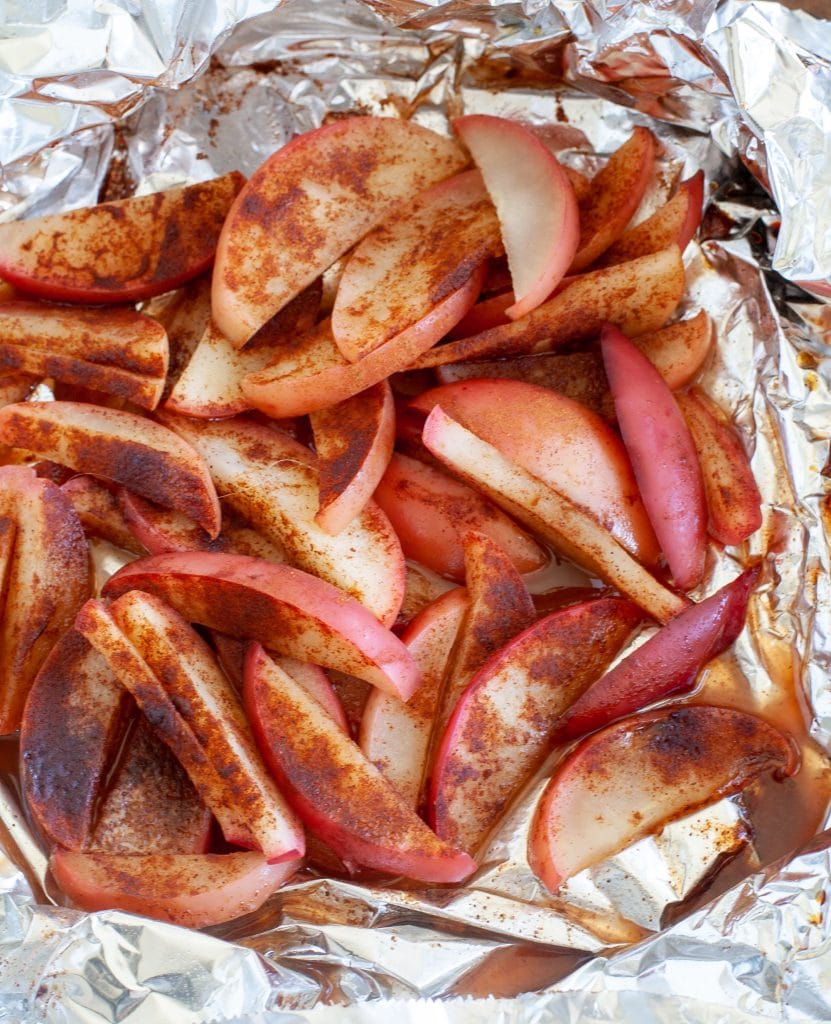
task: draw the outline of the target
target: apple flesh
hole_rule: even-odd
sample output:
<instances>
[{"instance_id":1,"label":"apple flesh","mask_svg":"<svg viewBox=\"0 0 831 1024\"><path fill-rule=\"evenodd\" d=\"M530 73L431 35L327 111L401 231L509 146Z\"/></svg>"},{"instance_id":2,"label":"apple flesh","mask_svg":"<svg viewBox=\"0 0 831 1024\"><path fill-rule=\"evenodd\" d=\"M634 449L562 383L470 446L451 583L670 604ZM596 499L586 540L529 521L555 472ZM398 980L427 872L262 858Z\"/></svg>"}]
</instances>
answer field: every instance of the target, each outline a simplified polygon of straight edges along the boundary
<instances>
[{"instance_id":1,"label":"apple flesh","mask_svg":"<svg viewBox=\"0 0 831 1024\"><path fill-rule=\"evenodd\" d=\"M456 851L436 837L362 753L296 683L269 660L260 644L252 645L246 661L244 695L246 709L262 752L281 788L308 828L347 862L427 882L460 882L472 873L476 865L466 854Z\"/></svg>"},{"instance_id":2,"label":"apple flesh","mask_svg":"<svg viewBox=\"0 0 831 1024\"><path fill-rule=\"evenodd\" d=\"M240 174L234 172L211 181L106 203L97 206L0 225L0 274L22 292L49 300L82 303L136 302L169 291L206 270L213 260L223 222L244 180Z\"/></svg>"},{"instance_id":3,"label":"apple flesh","mask_svg":"<svg viewBox=\"0 0 831 1024\"><path fill-rule=\"evenodd\" d=\"M438 749L433 769L427 817L438 836L474 855L517 791L545 759L551 749L560 716L579 695L598 678L625 643L642 616L636 606L619 598L600 598L557 611L534 624L497 651L474 676L457 704Z\"/></svg>"},{"instance_id":4,"label":"apple flesh","mask_svg":"<svg viewBox=\"0 0 831 1024\"><path fill-rule=\"evenodd\" d=\"M81 474L72 477L61 485L61 489L71 502L87 537L98 537L139 556L147 554L149 550L134 533L121 509L117 498L108 487L92 476ZM205 532L194 524L194 528L205 538Z\"/></svg>"},{"instance_id":5,"label":"apple flesh","mask_svg":"<svg viewBox=\"0 0 831 1024\"><path fill-rule=\"evenodd\" d=\"M795 748L788 737L758 717L735 710L701 705L637 715L612 725L582 742L558 769L545 790L534 819L529 844L529 859L533 870L551 892L555 892L564 880L612 855L669 822L729 794L736 793L763 772L791 775L797 766Z\"/></svg>"},{"instance_id":6,"label":"apple flesh","mask_svg":"<svg viewBox=\"0 0 831 1024\"><path fill-rule=\"evenodd\" d=\"M411 122L390 118L356 117L340 120L297 137L279 150L258 169L241 192L228 215L219 240L213 278L212 303L217 325L233 344L240 348L265 322L383 220L429 186L461 170L467 161L456 144Z\"/></svg>"},{"instance_id":7,"label":"apple flesh","mask_svg":"<svg viewBox=\"0 0 831 1024\"><path fill-rule=\"evenodd\" d=\"M563 277L576 254L580 235L578 207L571 183L554 156L529 129L514 121L488 115L470 115L453 119L452 126L470 152L483 177L496 209L510 269L515 301L505 310L511 319L521 318L543 302Z\"/></svg>"},{"instance_id":8,"label":"apple flesh","mask_svg":"<svg viewBox=\"0 0 831 1024\"><path fill-rule=\"evenodd\" d=\"M707 313L702 310L693 317L674 323L656 331L633 338L632 342L655 367L663 378L670 390L675 391L689 383L701 369L712 347L714 336L713 325Z\"/></svg>"}]
</instances>

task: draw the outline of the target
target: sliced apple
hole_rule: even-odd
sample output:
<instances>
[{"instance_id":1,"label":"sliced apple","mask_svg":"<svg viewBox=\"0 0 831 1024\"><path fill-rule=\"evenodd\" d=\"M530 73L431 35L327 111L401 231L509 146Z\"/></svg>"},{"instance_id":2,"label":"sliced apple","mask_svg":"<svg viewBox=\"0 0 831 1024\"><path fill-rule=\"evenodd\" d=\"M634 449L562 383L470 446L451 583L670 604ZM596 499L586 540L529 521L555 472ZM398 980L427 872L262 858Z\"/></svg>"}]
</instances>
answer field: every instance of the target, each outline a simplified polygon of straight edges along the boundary
<instances>
[{"instance_id":1,"label":"sliced apple","mask_svg":"<svg viewBox=\"0 0 831 1024\"><path fill-rule=\"evenodd\" d=\"M367 505L386 469L391 457L395 438L395 410L392 392L388 382L384 381L349 399L313 413L310 418L318 460L319 506L315 520L322 529L333 535L340 533Z\"/></svg>"},{"instance_id":2,"label":"sliced apple","mask_svg":"<svg viewBox=\"0 0 831 1024\"><path fill-rule=\"evenodd\" d=\"M92 476L81 474L73 476L61 485L61 490L69 498L87 536L102 538L119 547L138 555L145 555L149 550L134 533L121 509L116 497L108 487ZM207 538L203 530L194 524L194 528L198 530L202 536Z\"/></svg>"},{"instance_id":3,"label":"sliced apple","mask_svg":"<svg viewBox=\"0 0 831 1024\"><path fill-rule=\"evenodd\" d=\"M633 338L632 342L652 363L664 379L670 389L675 391L689 383L701 369L712 347L714 336L713 325L707 313L702 310L694 317L674 323L656 331Z\"/></svg>"},{"instance_id":4,"label":"sliced apple","mask_svg":"<svg viewBox=\"0 0 831 1024\"><path fill-rule=\"evenodd\" d=\"M536 570L547 562L546 552L526 533L479 493L433 467L403 455L393 454L386 472L375 492L375 500L386 513L401 542L404 554L435 572L460 582L464 582L465 570L462 534L470 529L485 533L502 548L521 574Z\"/></svg>"},{"instance_id":5,"label":"sliced apple","mask_svg":"<svg viewBox=\"0 0 831 1024\"><path fill-rule=\"evenodd\" d=\"M51 300L86 303L133 302L169 291L206 270L213 260L223 222L244 180L240 173L234 172L211 181L106 203L97 206L0 225L0 274L23 292Z\"/></svg>"},{"instance_id":6,"label":"sliced apple","mask_svg":"<svg viewBox=\"0 0 831 1024\"><path fill-rule=\"evenodd\" d=\"M75 905L88 912L116 909L150 917L189 928L202 928L222 923L258 909L298 869L298 860L270 865L260 853L202 854L183 855L156 853L137 855L110 853L78 853L57 849L50 859L50 870L60 888Z\"/></svg>"},{"instance_id":7,"label":"sliced apple","mask_svg":"<svg viewBox=\"0 0 831 1024\"><path fill-rule=\"evenodd\" d=\"M481 262L502 251L498 219L479 171L470 171L445 180L423 192L367 235L356 247L341 277L332 313L332 334L339 349L351 363L359 360L428 315L437 304L459 288Z\"/></svg>"},{"instance_id":8,"label":"sliced apple","mask_svg":"<svg viewBox=\"0 0 831 1024\"><path fill-rule=\"evenodd\" d=\"M163 391L162 401L167 400L201 339L211 315L210 304L211 283L209 274L203 274L176 291L149 300L143 308L144 312L160 322L168 334L169 362L167 378Z\"/></svg>"},{"instance_id":9,"label":"sliced apple","mask_svg":"<svg viewBox=\"0 0 831 1024\"><path fill-rule=\"evenodd\" d=\"M794 746L786 736L760 718L736 710L701 705L642 714L612 725L581 743L552 777L536 812L529 843L529 858L533 870L552 893L568 878L615 853L667 823L742 788L760 774L769 771L788 776L798 767Z\"/></svg>"},{"instance_id":10,"label":"sliced apple","mask_svg":"<svg viewBox=\"0 0 831 1024\"><path fill-rule=\"evenodd\" d=\"M268 538L283 546L289 561L341 588L366 606L385 626L395 622L403 597L405 578L404 558L397 538L383 512L373 503L368 503L360 514L334 537L315 522L319 491L315 455L284 433L250 421L227 421L197 422L165 413L162 420L204 457L214 482L224 496L225 503L247 519Z\"/></svg>"},{"instance_id":11,"label":"sliced apple","mask_svg":"<svg viewBox=\"0 0 831 1024\"><path fill-rule=\"evenodd\" d=\"M451 329L475 302L484 279L485 269L484 264L475 270L467 282L437 305L427 316L356 363L349 363L339 351L332 336L330 322L322 323L281 357L263 370L244 379L242 383L243 392L252 406L277 419L314 412L346 399L405 369Z\"/></svg>"},{"instance_id":12,"label":"sliced apple","mask_svg":"<svg viewBox=\"0 0 831 1024\"><path fill-rule=\"evenodd\" d=\"M675 581L681 590L689 590L701 581L704 571L707 514L703 482L695 446L677 402L661 376L645 356L615 327L607 325L601 335L602 353L623 439L631 458L643 501Z\"/></svg>"},{"instance_id":13,"label":"sliced apple","mask_svg":"<svg viewBox=\"0 0 831 1024\"><path fill-rule=\"evenodd\" d=\"M720 410L700 389L694 388L689 393L676 396L677 400L694 442L701 468L708 512L708 533L723 544L734 545L740 544L758 530L762 523L761 498L747 455L739 437L726 421Z\"/></svg>"},{"instance_id":14,"label":"sliced apple","mask_svg":"<svg viewBox=\"0 0 831 1024\"><path fill-rule=\"evenodd\" d=\"M0 408L0 443L27 450L83 473L120 483L150 500L182 512L197 522L214 538L219 532L221 515L218 498L206 465L194 449L166 427L132 413L73 402L24 402Z\"/></svg>"},{"instance_id":15,"label":"sliced apple","mask_svg":"<svg viewBox=\"0 0 831 1024\"><path fill-rule=\"evenodd\" d=\"M506 310L514 304L514 295L512 291L506 291L480 299L448 334L450 341L475 335L494 327L510 323L511 319L507 314Z\"/></svg>"},{"instance_id":16,"label":"sliced apple","mask_svg":"<svg viewBox=\"0 0 831 1024\"><path fill-rule=\"evenodd\" d=\"M644 195L652 173L655 158L656 138L646 127L637 126L628 140L612 155L607 163L592 180L592 192L580 209L580 234L579 247L570 268L571 272L575 273L589 266L621 236L635 213Z\"/></svg>"},{"instance_id":17,"label":"sliced apple","mask_svg":"<svg viewBox=\"0 0 831 1024\"><path fill-rule=\"evenodd\" d=\"M756 565L700 603L691 605L590 687L568 710L558 730L560 738L572 738L584 735L652 704L691 690L703 668L713 659L731 646L744 626L750 596L759 579L761 567Z\"/></svg>"},{"instance_id":18,"label":"sliced apple","mask_svg":"<svg viewBox=\"0 0 831 1024\"><path fill-rule=\"evenodd\" d=\"M468 608L467 592L458 588L443 594L416 616L401 635L401 639L415 659L422 674L422 684L408 703L377 690L369 695L361 720L359 743L363 752L413 809L418 809L435 714L438 707L442 684L454 644Z\"/></svg>"},{"instance_id":19,"label":"sliced apple","mask_svg":"<svg viewBox=\"0 0 831 1024\"><path fill-rule=\"evenodd\" d=\"M552 350L566 342L595 336L605 322L616 323L628 335L636 336L663 327L677 307L685 287L684 268L677 245L660 252L608 268L581 275L556 295L525 316L509 324L494 327L472 336L447 343L413 357L412 367L426 368L464 360L481 359Z\"/></svg>"},{"instance_id":20,"label":"sliced apple","mask_svg":"<svg viewBox=\"0 0 831 1024\"><path fill-rule=\"evenodd\" d=\"M38 375L19 372L0 373L0 407L22 401L28 396L40 379Z\"/></svg>"},{"instance_id":21,"label":"sliced apple","mask_svg":"<svg viewBox=\"0 0 831 1024\"><path fill-rule=\"evenodd\" d=\"M438 836L474 855L519 788L538 768L552 748L559 718L574 700L599 677L629 637L642 616L633 604L618 598L600 598L554 612L525 630L495 653L474 676L458 702L440 743L433 768L427 817Z\"/></svg>"},{"instance_id":22,"label":"sliced apple","mask_svg":"<svg viewBox=\"0 0 831 1024\"><path fill-rule=\"evenodd\" d=\"M471 154L483 177L498 214L516 301L505 311L513 320L525 315L545 300L566 272L577 251L580 229L577 203L571 183L556 158L532 131L515 121L488 115L469 115L453 119L452 126Z\"/></svg>"},{"instance_id":23,"label":"sliced apple","mask_svg":"<svg viewBox=\"0 0 831 1024\"><path fill-rule=\"evenodd\" d=\"M407 701L421 681L414 659L397 637L379 623L367 609L335 587L297 569L242 556L200 552L162 555L133 562L120 570L107 583L104 593L115 598L133 588L157 595L187 620L240 637L259 640L285 655L352 674Z\"/></svg>"},{"instance_id":24,"label":"sliced apple","mask_svg":"<svg viewBox=\"0 0 831 1024\"><path fill-rule=\"evenodd\" d=\"M667 589L638 563L612 535L584 510L518 465L505 458L497 449L463 427L436 406L426 421L423 434L424 442L431 452L466 482L480 490L516 519L547 540L567 557L612 585L659 622L665 622L681 612L689 603L685 598Z\"/></svg>"},{"instance_id":25,"label":"sliced apple","mask_svg":"<svg viewBox=\"0 0 831 1024\"><path fill-rule=\"evenodd\" d=\"M246 709L262 752L280 786L306 825L345 861L427 882L458 882L469 876L475 868L473 860L439 840L410 808L353 741L349 740L311 697L269 659L259 644L251 646L246 664L244 694Z\"/></svg>"},{"instance_id":26,"label":"sliced apple","mask_svg":"<svg viewBox=\"0 0 831 1024\"><path fill-rule=\"evenodd\" d=\"M235 346L241 347L268 319L384 219L429 186L461 170L467 161L457 144L415 124L393 118L354 117L340 120L297 137L267 160L244 187L227 218L219 242L213 279L212 302L216 324Z\"/></svg>"}]
</instances>

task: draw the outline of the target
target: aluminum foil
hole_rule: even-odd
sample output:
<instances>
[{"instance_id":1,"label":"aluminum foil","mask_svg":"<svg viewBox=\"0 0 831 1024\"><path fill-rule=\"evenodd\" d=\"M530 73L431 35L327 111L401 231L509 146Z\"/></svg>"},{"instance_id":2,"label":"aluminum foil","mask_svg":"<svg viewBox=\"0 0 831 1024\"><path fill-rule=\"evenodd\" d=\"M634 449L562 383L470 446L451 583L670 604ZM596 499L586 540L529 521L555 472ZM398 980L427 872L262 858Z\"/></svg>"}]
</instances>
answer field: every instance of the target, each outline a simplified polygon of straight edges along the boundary
<instances>
[{"instance_id":1,"label":"aluminum foil","mask_svg":"<svg viewBox=\"0 0 831 1024\"><path fill-rule=\"evenodd\" d=\"M247 173L294 134L316 126L332 111L407 116L441 132L450 113L488 111L548 126L564 146L563 160L590 171L641 122L655 128L664 149L648 202L656 206L677 177L704 166L711 200L700 243L687 249L687 309L706 308L718 326L718 346L703 385L730 412L748 444L765 503L765 522L749 553L766 555L767 570L752 627L707 673L703 688L720 703L730 702L738 668L760 710L783 715L780 694L795 680L808 692L816 748L806 748L805 772L820 777L831 741L829 552L824 527L830 420L828 309L785 279L820 281L831 274L827 214L829 26L770 3L580 0L423 4L411 0L188 3L171 0L26 0L0 6L2 217L88 204L95 198L207 179L237 166ZM0 1019L34 1021L388 1021L664 1020L714 1021L827 1019L831 986L826 897L829 837L822 835L795 860L788 830L762 849L753 838L755 793L705 809L571 880L560 900L549 898L529 870L525 855L528 822L543 785L540 772L495 835L472 884L459 891L387 888L352 880L300 877L256 914L200 935L115 912L89 915L50 906L44 865L9 784L0 791L3 857L0 861ZM664 931L659 931L726 857L746 875L782 853L787 857ZM712 548L704 594L737 575L738 553ZM476 1002L456 997L539 992L543 994Z\"/></svg>"}]
</instances>

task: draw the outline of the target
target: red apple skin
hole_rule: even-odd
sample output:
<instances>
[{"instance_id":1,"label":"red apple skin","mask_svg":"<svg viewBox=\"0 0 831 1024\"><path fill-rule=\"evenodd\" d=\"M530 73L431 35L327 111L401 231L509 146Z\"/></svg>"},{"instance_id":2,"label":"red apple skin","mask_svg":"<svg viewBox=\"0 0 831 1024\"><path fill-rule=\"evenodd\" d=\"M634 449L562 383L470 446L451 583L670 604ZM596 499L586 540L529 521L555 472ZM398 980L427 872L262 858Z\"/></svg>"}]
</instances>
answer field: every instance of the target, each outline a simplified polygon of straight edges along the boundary
<instances>
[{"instance_id":1,"label":"red apple skin","mask_svg":"<svg viewBox=\"0 0 831 1024\"><path fill-rule=\"evenodd\" d=\"M685 693L692 689L700 672L708 663L732 645L744 627L749 599L760 577L761 565L757 564L702 602L690 606L596 682L569 708L558 730L561 739L572 739L586 734L662 700Z\"/></svg>"},{"instance_id":2,"label":"red apple skin","mask_svg":"<svg viewBox=\"0 0 831 1024\"><path fill-rule=\"evenodd\" d=\"M352 741L348 739L305 692L269 660L259 643L251 646L245 665L244 704L262 752L283 792L307 826L345 861L427 882L460 882L472 873L476 864L465 854L452 849L437 838L417 816Z\"/></svg>"},{"instance_id":3,"label":"red apple skin","mask_svg":"<svg viewBox=\"0 0 831 1024\"><path fill-rule=\"evenodd\" d=\"M245 180L239 173L233 172L215 180L140 197L133 197L64 213L0 225L0 274L24 293L55 301L86 303L134 302L167 292L206 270L213 260L221 228L233 200Z\"/></svg>"},{"instance_id":4,"label":"red apple skin","mask_svg":"<svg viewBox=\"0 0 831 1024\"><path fill-rule=\"evenodd\" d=\"M697 705L637 715L610 726L580 743L555 772L537 808L529 841L529 861L534 872L551 892L555 892L565 879L613 854L665 824L715 800L738 791L759 774L772 770L783 777L795 772L798 762L795 745L787 736L758 717L728 708Z\"/></svg>"},{"instance_id":5,"label":"red apple skin","mask_svg":"<svg viewBox=\"0 0 831 1024\"><path fill-rule=\"evenodd\" d=\"M261 854L250 852L223 854L157 854L77 853L57 848L50 859L50 870L61 890L80 909L90 912L113 909L126 911L189 928L203 928L222 923L258 909L299 868L299 860L270 865Z\"/></svg>"},{"instance_id":6,"label":"red apple skin","mask_svg":"<svg viewBox=\"0 0 831 1024\"><path fill-rule=\"evenodd\" d=\"M601 334L601 348L622 435L630 456L643 501L675 581L681 590L690 590L700 582L704 573L707 515L703 481L697 453L687 425L674 397L663 379L651 363L617 328L607 325Z\"/></svg>"},{"instance_id":7,"label":"red apple skin","mask_svg":"<svg viewBox=\"0 0 831 1024\"><path fill-rule=\"evenodd\" d=\"M417 666L404 645L359 603L331 585L297 569L243 556L201 552L160 555L130 563L109 579L104 589L105 596L116 597L134 588L159 596L187 620L240 637L258 640L288 656L354 675L408 700L421 682Z\"/></svg>"},{"instance_id":8,"label":"red apple skin","mask_svg":"<svg viewBox=\"0 0 831 1024\"><path fill-rule=\"evenodd\" d=\"M548 556L533 539L492 504L475 491L431 466L400 454L393 454L388 467L375 492L374 498L387 515L400 540L405 555L441 575L462 583L465 577L464 555L461 534L467 530L476 530L486 534L504 550L520 573L532 572L547 563Z\"/></svg>"},{"instance_id":9,"label":"red apple skin","mask_svg":"<svg viewBox=\"0 0 831 1024\"><path fill-rule=\"evenodd\" d=\"M428 820L439 836L474 855L519 788L533 774L551 750L559 718L569 705L601 674L621 648L643 616L632 603L618 598L601 598L554 612L525 630L499 650L476 673L457 704L438 749L433 769L428 806Z\"/></svg>"}]
</instances>

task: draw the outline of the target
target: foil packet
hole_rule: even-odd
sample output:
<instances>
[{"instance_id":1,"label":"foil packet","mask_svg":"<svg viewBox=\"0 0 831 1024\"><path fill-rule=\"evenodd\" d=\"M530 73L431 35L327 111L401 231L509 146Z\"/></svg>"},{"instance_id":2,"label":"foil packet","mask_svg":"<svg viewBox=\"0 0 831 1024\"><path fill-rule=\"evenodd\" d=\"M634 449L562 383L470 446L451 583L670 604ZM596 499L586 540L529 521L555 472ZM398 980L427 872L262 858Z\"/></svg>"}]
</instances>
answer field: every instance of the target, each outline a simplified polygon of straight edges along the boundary
<instances>
[{"instance_id":1,"label":"foil packet","mask_svg":"<svg viewBox=\"0 0 831 1024\"><path fill-rule=\"evenodd\" d=\"M3 90L0 213L4 219L88 204L98 199L211 178L235 167L248 174L292 136L345 112L409 117L442 132L453 113L489 112L548 127L563 146L562 160L589 172L640 123L654 128L663 150L648 202L657 206L675 180L703 167L710 200L699 243L688 247L686 311L704 307L716 323L718 342L702 385L732 415L748 446L766 507L765 526L750 546L768 565L753 625L708 671L703 685L724 697L736 668L749 681L758 709L773 713L784 689L804 689L812 715L807 770L821 779L831 741L829 549L825 529L831 408L828 308L796 283L822 295L831 267L828 191L831 25L773 3L578 0L426 4L408 0L294 0L191 5L182 0L11 1L0 10L0 86ZM754 794L704 809L571 880L562 900L549 898L529 869L525 853L528 825L544 784L543 771L510 810L471 884L456 891L390 887L302 875L255 914L199 934L115 912L87 914L50 905L44 858L28 829L11 778L0 788L0 1021L373 1021L601 1021L618 1019L716 1021L828 1019L831 984L827 903L830 834L820 833L797 855L787 828L762 850L753 838ZM692 909L714 869L729 857L745 879L700 909ZM737 575L736 557L713 548L701 597Z\"/></svg>"}]
</instances>

